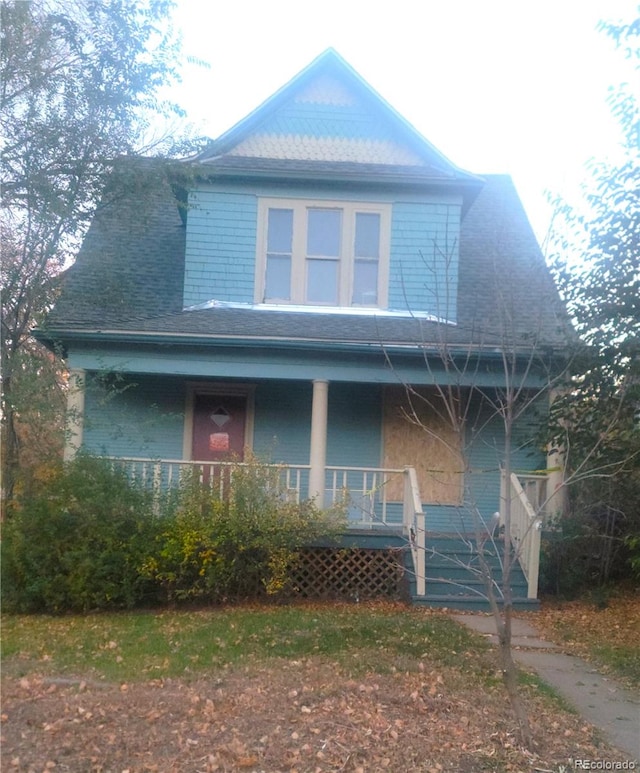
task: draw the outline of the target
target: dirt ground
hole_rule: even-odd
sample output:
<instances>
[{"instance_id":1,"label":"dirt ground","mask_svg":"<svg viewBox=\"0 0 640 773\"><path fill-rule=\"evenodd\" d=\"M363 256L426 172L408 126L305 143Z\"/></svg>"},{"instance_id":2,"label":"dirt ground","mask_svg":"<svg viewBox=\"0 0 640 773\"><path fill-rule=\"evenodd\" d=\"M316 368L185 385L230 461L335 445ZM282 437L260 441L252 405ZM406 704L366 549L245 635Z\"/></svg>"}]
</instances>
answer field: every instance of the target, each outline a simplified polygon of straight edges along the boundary
<instances>
[{"instance_id":1,"label":"dirt ground","mask_svg":"<svg viewBox=\"0 0 640 773\"><path fill-rule=\"evenodd\" d=\"M480 694L463 682L459 672L425 665L420 671L372 674L357 680L348 678L337 664L318 658L222 670L215 677L115 685L83 679L3 676L2 737L2 770L95 773L187 773L219 771L294 772L456 771L470 773L485 771L547 771L555 773L572 759L624 760L613 750L598 742L596 732L576 715L566 713L534 693L527 701L537 745L533 753L521 749L516 741L514 724L499 683Z\"/></svg>"}]
</instances>

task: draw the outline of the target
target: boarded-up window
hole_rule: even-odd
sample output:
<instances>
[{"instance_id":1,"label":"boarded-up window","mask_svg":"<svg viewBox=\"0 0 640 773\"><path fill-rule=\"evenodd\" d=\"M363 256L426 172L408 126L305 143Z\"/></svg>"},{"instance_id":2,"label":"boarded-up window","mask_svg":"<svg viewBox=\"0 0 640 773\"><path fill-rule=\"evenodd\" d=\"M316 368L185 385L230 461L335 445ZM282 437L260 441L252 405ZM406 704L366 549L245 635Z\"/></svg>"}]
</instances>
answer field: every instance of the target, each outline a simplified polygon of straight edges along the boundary
<instances>
[{"instance_id":1,"label":"boarded-up window","mask_svg":"<svg viewBox=\"0 0 640 773\"><path fill-rule=\"evenodd\" d=\"M418 396L408 396L404 387L389 387L385 390L384 405L384 467L389 468L400 468L406 465L415 467L418 479L422 501L430 504L461 505L463 496L463 464L460 434L456 432L448 419L442 400L435 389L423 389ZM387 496L390 501L401 501L403 497L403 486L401 480L390 482Z\"/></svg>"}]
</instances>

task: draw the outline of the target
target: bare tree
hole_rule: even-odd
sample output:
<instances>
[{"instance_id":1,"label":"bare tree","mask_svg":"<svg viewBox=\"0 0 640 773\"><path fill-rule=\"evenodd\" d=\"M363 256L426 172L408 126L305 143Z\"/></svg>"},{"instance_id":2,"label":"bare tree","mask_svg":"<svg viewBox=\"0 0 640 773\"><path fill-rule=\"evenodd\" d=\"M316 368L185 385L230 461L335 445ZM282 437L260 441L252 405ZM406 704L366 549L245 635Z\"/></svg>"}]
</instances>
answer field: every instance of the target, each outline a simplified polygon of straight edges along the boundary
<instances>
[{"instance_id":1,"label":"bare tree","mask_svg":"<svg viewBox=\"0 0 640 773\"><path fill-rule=\"evenodd\" d=\"M499 643L499 653L504 683L523 744L530 748L533 740L527 714L518 689L518 671L512 656L513 572L551 500L560 493L553 489L533 503L528 524L516 534L510 490L504 486L492 512L484 511L473 485L473 444L483 443L487 428L492 427L493 455L503 481L510 482L516 469L514 461L521 454L521 442L534 442L533 424L543 424L552 390L565 382L572 334L560 307L550 308L559 299L535 242L529 246L535 261L526 256L517 263L517 270L505 278L505 260L513 240L506 220L492 234L491 250L484 255L483 273L492 298L476 305L477 313L462 309L458 325L448 321L453 291L446 283L457 267L458 244L436 245L422 256L428 278L428 292L432 294L433 321L425 322L416 316L417 346L431 385L428 390L402 381L406 392L405 418L433 439L452 458L458 458L458 471L465 483L459 510L472 519L474 535L473 562L456 559L482 581L483 590L469 589L484 596L492 614ZM488 557L499 557L501 572L498 578ZM395 368L395 356L389 349L386 354L390 367ZM426 580L429 584L429 557L433 554L426 550ZM439 417L437 422L424 422L426 406L428 415ZM523 438L523 425L532 424L528 437ZM523 311L524 302L535 308ZM499 522L494 510L499 508Z\"/></svg>"}]
</instances>

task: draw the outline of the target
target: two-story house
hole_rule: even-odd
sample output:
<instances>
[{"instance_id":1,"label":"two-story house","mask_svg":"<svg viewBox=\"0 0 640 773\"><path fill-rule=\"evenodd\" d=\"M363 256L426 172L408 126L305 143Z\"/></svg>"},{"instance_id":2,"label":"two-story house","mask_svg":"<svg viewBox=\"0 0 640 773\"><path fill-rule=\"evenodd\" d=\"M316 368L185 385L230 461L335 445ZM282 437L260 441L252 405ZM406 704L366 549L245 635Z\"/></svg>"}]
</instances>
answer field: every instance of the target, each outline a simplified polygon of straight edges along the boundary
<instances>
[{"instance_id":1,"label":"two-story house","mask_svg":"<svg viewBox=\"0 0 640 773\"><path fill-rule=\"evenodd\" d=\"M334 50L328 50L254 111L196 156L177 165L152 162L133 168L129 193L101 207L70 272L45 336L63 345L72 377L68 458L79 449L125 460L132 472L167 487L185 466L211 469L250 450L262 458L286 465L287 488L324 506L349 491L349 522L355 533L410 534L420 543L433 536L469 534L501 508L501 467L504 463L504 426L495 405L514 378L530 395L542 392L554 357L565 341L556 292L511 180L506 176L478 176L458 169L385 102ZM510 464L538 501L522 517L533 518L544 495L532 472L546 469L545 453L535 442L534 413L516 425ZM441 604L468 585L446 577L433 549L419 578L418 595ZM529 581L515 595L536 597L536 570L525 566ZM451 422L451 399L465 401L465 411ZM523 496L502 481L502 498Z\"/></svg>"}]
</instances>

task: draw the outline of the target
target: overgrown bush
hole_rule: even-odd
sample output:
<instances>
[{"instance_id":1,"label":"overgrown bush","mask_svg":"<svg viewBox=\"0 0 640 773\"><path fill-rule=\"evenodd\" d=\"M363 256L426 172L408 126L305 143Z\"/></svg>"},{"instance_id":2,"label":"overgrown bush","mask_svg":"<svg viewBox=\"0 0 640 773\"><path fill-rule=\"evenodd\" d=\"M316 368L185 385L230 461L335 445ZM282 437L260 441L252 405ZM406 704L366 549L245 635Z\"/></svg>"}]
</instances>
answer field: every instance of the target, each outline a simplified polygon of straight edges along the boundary
<instances>
[{"instance_id":1,"label":"overgrown bush","mask_svg":"<svg viewBox=\"0 0 640 773\"><path fill-rule=\"evenodd\" d=\"M634 498L621 482L598 478L586 480L570 492L568 512L556 521L543 537L540 582L541 591L569 598L640 576L640 516L634 503L640 493L639 479L628 478L626 484L629 489L635 484L637 491Z\"/></svg>"},{"instance_id":2,"label":"overgrown bush","mask_svg":"<svg viewBox=\"0 0 640 773\"><path fill-rule=\"evenodd\" d=\"M229 473L225 494L220 494L219 480L204 483L192 478L184 482L177 497L170 497L166 508L170 514L164 521L164 527L156 538L156 548L145 560L142 567L143 576L162 584L168 604L188 599L198 599L214 602L230 599L249 598L265 593L273 595L286 591L289 581L289 571L296 560L298 550L320 536L338 532L343 524L338 511L321 512L310 502L297 503L290 500L280 484L278 470L251 458L247 463L234 467Z\"/></svg>"},{"instance_id":3,"label":"overgrown bush","mask_svg":"<svg viewBox=\"0 0 640 773\"><path fill-rule=\"evenodd\" d=\"M309 502L294 503L279 484L279 471L255 460L228 468L225 490L220 495L219 481L186 478L179 489L153 501L151 493L131 482L122 471L115 470L104 460L83 456L56 471L46 483L36 486L17 501L13 517L4 525L2 548L2 598L6 611L33 612L58 612L108 608L130 608L140 604L177 603L192 600L211 602L281 593L288 587L290 570L301 547L322 535L337 533L343 524L336 511L322 513Z\"/></svg>"},{"instance_id":4,"label":"overgrown bush","mask_svg":"<svg viewBox=\"0 0 640 773\"><path fill-rule=\"evenodd\" d=\"M103 460L80 455L75 461L54 471L47 481L38 483L20 497L11 518L3 527L2 554L2 595L4 608L9 611L33 612L85 611L91 609L133 607L155 590L138 569L154 540L157 527L152 514L152 502L148 493L130 483L124 473L113 469Z\"/></svg>"}]
</instances>

